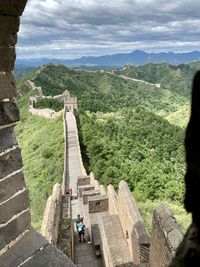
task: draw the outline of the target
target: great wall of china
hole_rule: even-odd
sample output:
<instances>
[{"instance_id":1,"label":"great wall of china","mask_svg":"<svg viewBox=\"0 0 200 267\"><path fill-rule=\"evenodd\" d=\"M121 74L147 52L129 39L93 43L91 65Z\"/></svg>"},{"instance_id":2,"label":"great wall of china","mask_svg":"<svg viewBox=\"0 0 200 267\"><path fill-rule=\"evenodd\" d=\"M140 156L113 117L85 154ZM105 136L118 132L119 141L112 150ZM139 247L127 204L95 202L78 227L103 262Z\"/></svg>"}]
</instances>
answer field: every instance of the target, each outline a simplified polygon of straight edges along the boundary
<instances>
[{"instance_id":1,"label":"great wall of china","mask_svg":"<svg viewBox=\"0 0 200 267\"><path fill-rule=\"evenodd\" d=\"M23 172L23 166L20 148L15 137L14 128L20 118L19 110L15 101L16 93L16 83L12 72L14 68L15 56L15 45L17 41L17 34L19 27L19 17L22 13L26 4L25 0L15 1L14 0L0 1L0 142L0 267L30 267L59 266L67 267L71 266L90 267L96 266L117 267L133 266L144 267L157 267L168 266L174 256L175 252L183 237L182 233L173 216L166 206L161 205L154 210L151 236L148 234L136 204L125 181L120 182L117 193L111 184L106 188L97 181L92 173L87 175L82 162L75 116L65 106L63 114L65 146L64 152L65 156L62 185L54 185L52 195L48 198L42 226L41 234L35 231L31 226L29 195L25 182ZM87 228L87 243L79 243L74 228L74 220L78 214L82 214ZM66 193L68 188L72 188L72 196Z\"/></svg>"}]
</instances>

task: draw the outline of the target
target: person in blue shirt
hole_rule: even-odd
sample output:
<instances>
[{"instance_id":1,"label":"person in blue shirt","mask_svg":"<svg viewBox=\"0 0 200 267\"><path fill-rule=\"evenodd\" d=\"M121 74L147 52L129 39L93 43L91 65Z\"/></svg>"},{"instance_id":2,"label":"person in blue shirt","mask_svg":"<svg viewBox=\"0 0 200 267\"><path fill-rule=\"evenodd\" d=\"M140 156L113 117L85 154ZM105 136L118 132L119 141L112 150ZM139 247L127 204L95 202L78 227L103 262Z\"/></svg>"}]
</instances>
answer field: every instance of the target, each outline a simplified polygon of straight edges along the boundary
<instances>
[{"instance_id":1,"label":"person in blue shirt","mask_svg":"<svg viewBox=\"0 0 200 267\"><path fill-rule=\"evenodd\" d=\"M77 230L79 237L79 242L81 242L82 241L82 237L83 238L83 242L87 242L86 241L84 237L85 233L85 226L83 222L83 218L80 218L80 222L76 224Z\"/></svg>"}]
</instances>

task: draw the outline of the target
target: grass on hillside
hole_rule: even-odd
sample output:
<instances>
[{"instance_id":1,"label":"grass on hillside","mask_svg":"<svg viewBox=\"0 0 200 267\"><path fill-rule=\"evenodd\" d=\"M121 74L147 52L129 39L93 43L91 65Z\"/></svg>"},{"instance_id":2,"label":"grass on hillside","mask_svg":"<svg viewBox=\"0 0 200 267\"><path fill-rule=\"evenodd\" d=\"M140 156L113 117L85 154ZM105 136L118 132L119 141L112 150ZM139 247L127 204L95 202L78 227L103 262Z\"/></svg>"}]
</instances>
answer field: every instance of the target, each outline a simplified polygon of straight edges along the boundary
<instances>
[{"instance_id":1,"label":"grass on hillside","mask_svg":"<svg viewBox=\"0 0 200 267\"><path fill-rule=\"evenodd\" d=\"M144 202L137 201L137 205L139 209L143 220L146 226L149 233L151 233L152 223L152 218L154 209L160 205L161 203L166 205L172 212L183 233L185 233L187 229L191 223L191 215L187 213L183 207L179 204L174 203L167 201L161 201L157 200L151 201L152 200L148 200Z\"/></svg>"},{"instance_id":2,"label":"grass on hillside","mask_svg":"<svg viewBox=\"0 0 200 267\"><path fill-rule=\"evenodd\" d=\"M44 210L46 205L46 200L52 191L53 185L57 182L61 183L63 172L63 154L64 149L63 126L63 120L61 116L53 120L35 116L28 113L27 106L28 97L24 97L19 100L19 104L21 112L21 122L19 122L16 128L16 133L22 152L24 167L25 178L29 191L32 220L32 224L38 231L41 227Z\"/></svg>"}]
</instances>

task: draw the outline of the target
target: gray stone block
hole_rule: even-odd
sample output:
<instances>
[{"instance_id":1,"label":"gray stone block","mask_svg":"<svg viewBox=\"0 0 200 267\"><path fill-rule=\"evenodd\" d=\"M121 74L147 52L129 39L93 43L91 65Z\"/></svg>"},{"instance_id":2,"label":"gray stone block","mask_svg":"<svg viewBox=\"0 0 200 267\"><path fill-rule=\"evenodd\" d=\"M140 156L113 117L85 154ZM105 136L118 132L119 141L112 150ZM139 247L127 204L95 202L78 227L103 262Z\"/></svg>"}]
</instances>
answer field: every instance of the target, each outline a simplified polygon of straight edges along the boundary
<instances>
[{"instance_id":1,"label":"gray stone block","mask_svg":"<svg viewBox=\"0 0 200 267\"><path fill-rule=\"evenodd\" d=\"M93 185L83 185L78 187L79 191L79 195L81 198L84 191L94 190L95 189Z\"/></svg>"},{"instance_id":2,"label":"gray stone block","mask_svg":"<svg viewBox=\"0 0 200 267\"><path fill-rule=\"evenodd\" d=\"M180 244L183 239L183 235L181 231L177 229L174 228L171 232L168 233L168 238L171 244L173 250L176 251L176 250Z\"/></svg>"},{"instance_id":3,"label":"gray stone block","mask_svg":"<svg viewBox=\"0 0 200 267\"><path fill-rule=\"evenodd\" d=\"M89 196L88 199L89 209L89 213L102 212L108 211L109 209L108 197L104 195L97 195L93 196Z\"/></svg>"},{"instance_id":4,"label":"gray stone block","mask_svg":"<svg viewBox=\"0 0 200 267\"><path fill-rule=\"evenodd\" d=\"M107 261L106 259L107 266L118 267L122 266L124 267L133 266L133 261L132 261L128 247L128 244L124 235L123 236L123 231L120 223L118 215L105 215L102 219L103 227L103 231L105 236L105 240L102 244L103 246L103 250L107 256Z\"/></svg>"},{"instance_id":5,"label":"gray stone block","mask_svg":"<svg viewBox=\"0 0 200 267\"><path fill-rule=\"evenodd\" d=\"M5 72L9 72L13 71L14 67L14 65L16 57L15 48L13 47L0 46L0 73L1 71Z\"/></svg>"},{"instance_id":6,"label":"gray stone block","mask_svg":"<svg viewBox=\"0 0 200 267\"><path fill-rule=\"evenodd\" d=\"M18 214L25 210L29 207L29 202L28 191L26 190L20 193L12 198L8 199L7 201L0 205L0 224L4 224L12 218L13 216Z\"/></svg>"},{"instance_id":7,"label":"gray stone block","mask_svg":"<svg viewBox=\"0 0 200 267\"><path fill-rule=\"evenodd\" d=\"M4 74L5 73L0 73L0 99L8 98L12 98L16 96L16 84L14 75L12 73L8 73ZM0 71L2 71L1 66L1 58L0 61ZM0 111L0 124L1 122L1 109Z\"/></svg>"},{"instance_id":8,"label":"gray stone block","mask_svg":"<svg viewBox=\"0 0 200 267\"><path fill-rule=\"evenodd\" d=\"M1 179L14 172L22 168L23 164L22 161L21 152L19 148L16 149L11 151L1 156L0 157L0 179Z\"/></svg>"},{"instance_id":9,"label":"gray stone block","mask_svg":"<svg viewBox=\"0 0 200 267\"><path fill-rule=\"evenodd\" d=\"M29 211L25 211L24 213L18 216L4 226L0 227L0 250L6 246L8 244L15 239L26 230L30 228L31 224L31 220L30 213Z\"/></svg>"},{"instance_id":10,"label":"gray stone block","mask_svg":"<svg viewBox=\"0 0 200 267\"><path fill-rule=\"evenodd\" d=\"M15 46L15 45L17 41L17 33L19 29L19 21L20 23L19 17L9 16L4 16L0 15L0 45L11 46Z\"/></svg>"},{"instance_id":11,"label":"gray stone block","mask_svg":"<svg viewBox=\"0 0 200 267\"><path fill-rule=\"evenodd\" d=\"M0 257L0 266L4 266L11 267L20 265L23 262L31 256L35 254L39 249L48 244L48 242L42 235L38 233L33 229L31 229L28 233L13 246L4 254Z\"/></svg>"},{"instance_id":12,"label":"gray stone block","mask_svg":"<svg viewBox=\"0 0 200 267\"><path fill-rule=\"evenodd\" d=\"M83 204L88 204L88 197L96 195L100 195L100 192L97 190L92 190L90 191L83 191L82 195L83 199Z\"/></svg>"},{"instance_id":13,"label":"gray stone block","mask_svg":"<svg viewBox=\"0 0 200 267\"><path fill-rule=\"evenodd\" d=\"M5 151L6 149L10 148L15 145L17 145L17 142L14 131L14 126L11 127L2 129L0 129L0 153Z\"/></svg>"},{"instance_id":14,"label":"gray stone block","mask_svg":"<svg viewBox=\"0 0 200 267\"><path fill-rule=\"evenodd\" d=\"M77 186L87 185L90 185L90 176L80 176L78 177Z\"/></svg>"},{"instance_id":15,"label":"gray stone block","mask_svg":"<svg viewBox=\"0 0 200 267\"><path fill-rule=\"evenodd\" d=\"M60 251L54 246L50 244L49 244L42 250L34 254L35 255L23 264L22 263L21 267L48 267L73 267L77 266L75 265Z\"/></svg>"},{"instance_id":16,"label":"gray stone block","mask_svg":"<svg viewBox=\"0 0 200 267\"><path fill-rule=\"evenodd\" d=\"M0 102L0 125L4 125L15 122L20 120L20 115L19 110L16 103L14 101L11 101L7 102Z\"/></svg>"},{"instance_id":17,"label":"gray stone block","mask_svg":"<svg viewBox=\"0 0 200 267\"><path fill-rule=\"evenodd\" d=\"M5 0L0 0L0 14L3 15L20 16L21 16L26 4L27 0Z\"/></svg>"},{"instance_id":18,"label":"gray stone block","mask_svg":"<svg viewBox=\"0 0 200 267\"><path fill-rule=\"evenodd\" d=\"M8 199L18 191L24 188L25 186L25 184L23 172L20 172L4 180L0 180L0 202L2 202Z\"/></svg>"}]
</instances>

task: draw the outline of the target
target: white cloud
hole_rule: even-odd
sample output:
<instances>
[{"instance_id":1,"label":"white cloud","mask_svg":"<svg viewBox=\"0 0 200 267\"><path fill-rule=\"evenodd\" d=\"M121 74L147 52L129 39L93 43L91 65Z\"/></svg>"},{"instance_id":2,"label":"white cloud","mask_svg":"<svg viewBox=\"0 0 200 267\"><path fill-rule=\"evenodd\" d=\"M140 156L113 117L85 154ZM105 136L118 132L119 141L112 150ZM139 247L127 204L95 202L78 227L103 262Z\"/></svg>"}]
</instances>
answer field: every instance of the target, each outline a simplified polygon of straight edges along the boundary
<instances>
[{"instance_id":1,"label":"white cloud","mask_svg":"<svg viewBox=\"0 0 200 267\"><path fill-rule=\"evenodd\" d=\"M144 49L148 51L165 50L185 50L200 49L199 41L200 7L200 2L196 0L187 1L183 0L166 1L164 0L117 0L113 1L99 0L29 0L21 20L21 26L19 34L18 57L39 57L45 55L49 57L62 57L71 58L86 55L95 55L110 54L118 52L127 52L136 49Z\"/></svg>"}]
</instances>

